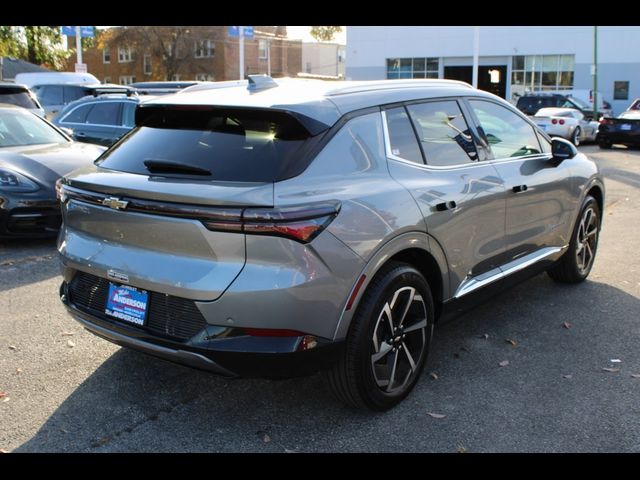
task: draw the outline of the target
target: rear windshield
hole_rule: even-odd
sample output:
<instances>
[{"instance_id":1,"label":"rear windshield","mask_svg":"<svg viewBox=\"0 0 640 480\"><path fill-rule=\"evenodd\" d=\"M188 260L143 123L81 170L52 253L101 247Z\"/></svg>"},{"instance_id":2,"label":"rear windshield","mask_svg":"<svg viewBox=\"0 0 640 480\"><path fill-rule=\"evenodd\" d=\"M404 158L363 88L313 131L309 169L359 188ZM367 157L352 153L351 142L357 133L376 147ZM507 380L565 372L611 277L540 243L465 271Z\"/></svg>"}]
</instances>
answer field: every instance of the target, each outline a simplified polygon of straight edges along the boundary
<instances>
[{"instance_id":1,"label":"rear windshield","mask_svg":"<svg viewBox=\"0 0 640 480\"><path fill-rule=\"evenodd\" d=\"M145 175L175 176L196 175L204 180L251 182L274 182L303 156L313 136L292 116L284 112L261 110L225 110L206 107L178 107L168 108L148 107L137 111L136 117L136 129L103 155L98 163L103 168Z\"/></svg>"},{"instance_id":2,"label":"rear windshield","mask_svg":"<svg viewBox=\"0 0 640 480\"><path fill-rule=\"evenodd\" d=\"M11 104L30 109L36 109L40 107L36 103L26 91L22 88L14 88L10 87L8 88L0 88L0 103Z\"/></svg>"}]
</instances>

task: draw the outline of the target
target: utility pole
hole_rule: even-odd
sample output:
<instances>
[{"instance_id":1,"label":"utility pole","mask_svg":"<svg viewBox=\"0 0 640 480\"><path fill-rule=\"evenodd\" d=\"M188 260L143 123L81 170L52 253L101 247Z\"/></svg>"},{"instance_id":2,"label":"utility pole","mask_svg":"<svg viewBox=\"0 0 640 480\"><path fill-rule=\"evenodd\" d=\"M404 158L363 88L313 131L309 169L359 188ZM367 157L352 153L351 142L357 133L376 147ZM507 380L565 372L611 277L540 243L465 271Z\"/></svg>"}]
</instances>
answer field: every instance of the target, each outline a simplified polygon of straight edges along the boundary
<instances>
[{"instance_id":1,"label":"utility pole","mask_svg":"<svg viewBox=\"0 0 640 480\"><path fill-rule=\"evenodd\" d=\"M598 27L594 25L594 39L593 62L593 113L593 120L598 121L598 109L597 78L598 74L597 69L597 35Z\"/></svg>"},{"instance_id":2,"label":"utility pole","mask_svg":"<svg viewBox=\"0 0 640 480\"><path fill-rule=\"evenodd\" d=\"M271 42L271 38L268 38L267 41L267 75L270 76L271 76L271 57L270 52Z\"/></svg>"},{"instance_id":3,"label":"utility pole","mask_svg":"<svg viewBox=\"0 0 640 480\"><path fill-rule=\"evenodd\" d=\"M81 27L79 26L75 26L76 36L76 43L77 59L76 63L78 64L82 64L83 63L82 56L81 33Z\"/></svg>"},{"instance_id":4,"label":"utility pole","mask_svg":"<svg viewBox=\"0 0 640 480\"><path fill-rule=\"evenodd\" d=\"M472 82L472 86L477 89L478 86L479 52L479 46L480 36L479 27L475 25L474 30L474 38L473 59Z\"/></svg>"},{"instance_id":5,"label":"utility pole","mask_svg":"<svg viewBox=\"0 0 640 480\"><path fill-rule=\"evenodd\" d=\"M240 80L244 80L244 26L239 26L239 72Z\"/></svg>"}]
</instances>

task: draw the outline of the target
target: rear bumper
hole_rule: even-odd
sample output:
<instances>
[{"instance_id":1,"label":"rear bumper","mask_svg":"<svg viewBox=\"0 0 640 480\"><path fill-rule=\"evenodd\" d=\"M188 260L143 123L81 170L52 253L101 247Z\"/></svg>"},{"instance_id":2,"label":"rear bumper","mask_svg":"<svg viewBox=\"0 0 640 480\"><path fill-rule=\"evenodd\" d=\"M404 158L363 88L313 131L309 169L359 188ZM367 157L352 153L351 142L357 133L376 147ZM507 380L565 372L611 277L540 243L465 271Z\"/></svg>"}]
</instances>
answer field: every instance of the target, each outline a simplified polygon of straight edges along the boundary
<instances>
[{"instance_id":1,"label":"rear bumper","mask_svg":"<svg viewBox=\"0 0 640 480\"><path fill-rule=\"evenodd\" d=\"M640 145L640 133L626 133L603 131L599 131L596 140L597 141L605 140L615 144L634 145Z\"/></svg>"},{"instance_id":2,"label":"rear bumper","mask_svg":"<svg viewBox=\"0 0 640 480\"><path fill-rule=\"evenodd\" d=\"M68 284L64 281L60 288L60 298L70 314L90 332L113 343L140 351L176 363L227 377L236 377L287 378L308 375L329 367L335 362L342 351L343 343L330 341L313 337L314 348L307 348L310 343L310 337L256 337L244 334L238 329L207 325L187 340L172 339L126 323L100 315L96 312L83 310L74 304L69 294Z\"/></svg>"}]
</instances>

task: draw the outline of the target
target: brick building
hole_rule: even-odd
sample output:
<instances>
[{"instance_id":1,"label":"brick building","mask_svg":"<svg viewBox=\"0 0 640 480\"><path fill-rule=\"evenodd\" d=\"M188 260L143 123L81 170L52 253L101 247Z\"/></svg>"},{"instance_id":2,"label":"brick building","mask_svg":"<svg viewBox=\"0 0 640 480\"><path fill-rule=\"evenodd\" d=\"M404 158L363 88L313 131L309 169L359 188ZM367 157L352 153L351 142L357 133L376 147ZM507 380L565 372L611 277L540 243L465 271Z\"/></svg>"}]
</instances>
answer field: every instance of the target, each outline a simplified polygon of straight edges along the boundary
<instances>
[{"instance_id":1,"label":"brick building","mask_svg":"<svg viewBox=\"0 0 640 480\"><path fill-rule=\"evenodd\" d=\"M239 78L239 38L229 36L227 26L139 27L114 27L102 32L97 46L83 50L83 62L87 64L87 70L103 82L126 84L143 81L182 80L208 80L212 81L235 80ZM254 38L245 38L245 75L260 73L270 74L274 77L295 76L302 71L302 41L286 39L286 26L254 26ZM68 70L73 71L76 57L74 53L68 60ZM68 37L69 46L75 45L75 37Z\"/></svg>"}]
</instances>

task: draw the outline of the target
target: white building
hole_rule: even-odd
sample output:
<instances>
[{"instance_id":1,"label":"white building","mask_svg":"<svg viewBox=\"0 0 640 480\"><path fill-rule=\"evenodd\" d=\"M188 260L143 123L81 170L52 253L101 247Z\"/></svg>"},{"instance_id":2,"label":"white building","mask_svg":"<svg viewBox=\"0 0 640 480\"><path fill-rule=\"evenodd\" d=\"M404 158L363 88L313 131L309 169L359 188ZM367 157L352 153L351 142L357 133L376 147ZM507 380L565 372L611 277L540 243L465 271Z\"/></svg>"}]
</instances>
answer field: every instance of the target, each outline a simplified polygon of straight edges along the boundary
<instances>
[{"instance_id":1,"label":"white building","mask_svg":"<svg viewBox=\"0 0 640 480\"><path fill-rule=\"evenodd\" d=\"M527 91L582 89L593 89L594 26L496 26L479 28L479 72L478 87L491 91L511 101ZM346 77L353 80L397 78L453 78L471 82L474 45L474 27L382 26L347 26L347 54ZM640 26L600 26L598 30L598 90L611 105L616 114L625 109L634 98L640 97Z\"/></svg>"},{"instance_id":2,"label":"white building","mask_svg":"<svg viewBox=\"0 0 640 480\"><path fill-rule=\"evenodd\" d=\"M315 75L340 76L344 78L345 74L345 46L335 43L303 42L302 47L302 67L304 73Z\"/></svg>"}]
</instances>

